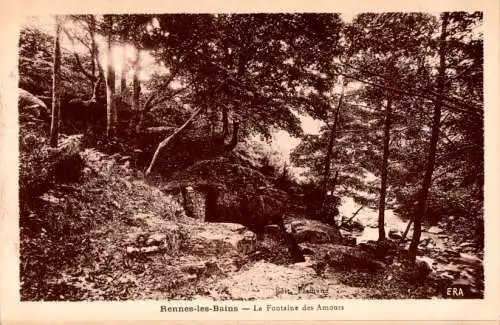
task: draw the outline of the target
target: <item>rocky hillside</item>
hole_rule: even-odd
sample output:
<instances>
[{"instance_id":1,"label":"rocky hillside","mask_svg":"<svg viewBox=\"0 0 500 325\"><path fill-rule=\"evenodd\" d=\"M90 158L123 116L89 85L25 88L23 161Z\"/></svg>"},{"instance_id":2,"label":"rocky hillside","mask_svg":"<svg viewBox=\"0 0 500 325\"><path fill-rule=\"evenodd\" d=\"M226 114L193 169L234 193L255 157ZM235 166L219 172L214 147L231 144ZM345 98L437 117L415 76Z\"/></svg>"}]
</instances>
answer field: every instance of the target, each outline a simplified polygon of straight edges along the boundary
<instances>
[{"instance_id":1,"label":"rocky hillside","mask_svg":"<svg viewBox=\"0 0 500 325\"><path fill-rule=\"evenodd\" d=\"M441 288L455 280L456 274L451 271L429 274L431 263L419 262L417 268L409 268L399 257L401 248L395 240L382 247L373 242L356 245L356 241L344 239L352 235L344 227L342 236L337 228L308 218L288 204L285 222L286 231L293 235L305 258L305 262L293 263L285 238L277 225L266 226L263 241L258 241L255 234L236 220L205 221L205 211L203 185L219 182L234 197L243 183L256 188L265 187L267 193L285 201L289 199L286 193L274 188L266 177L250 168L228 160L203 161L176 175L167 183L148 180L130 168L130 157L119 155L106 155L93 149L86 149L75 153L82 160L81 173L76 179L55 182L47 175L45 185L29 200L21 201L21 294L23 300L118 300L141 299L257 299L280 298L294 299L317 298L422 298L442 295ZM79 149L80 137L72 136L62 140L57 152L68 146ZM476 268L478 263L473 257L466 261L470 268ZM229 207L232 201L228 198L224 203ZM39 143L42 153L46 143ZM30 141L24 136L21 141Z\"/></svg>"}]
</instances>

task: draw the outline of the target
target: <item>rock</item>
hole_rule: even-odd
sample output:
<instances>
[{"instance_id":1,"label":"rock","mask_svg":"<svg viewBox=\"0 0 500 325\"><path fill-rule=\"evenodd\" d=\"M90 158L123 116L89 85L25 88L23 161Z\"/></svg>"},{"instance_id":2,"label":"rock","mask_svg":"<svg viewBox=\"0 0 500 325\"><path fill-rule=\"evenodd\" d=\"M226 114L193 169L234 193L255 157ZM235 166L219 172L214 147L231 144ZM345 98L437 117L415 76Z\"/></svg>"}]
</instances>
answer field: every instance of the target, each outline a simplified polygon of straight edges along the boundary
<instances>
[{"instance_id":1,"label":"rock","mask_svg":"<svg viewBox=\"0 0 500 325\"><path fill-rule=\"evenodd\" d=\"M182 271L189 274L201 275L205 269L205 264L203 263L191 263L193 264L188 264L183 266L181 269L181 271Z\"/></svg>"},{"instance_id":2,"label":"rock","mask_svg":"<svg viewBox=\"0 0 500 325\"><path fill-rule=\"evenodd\" d=\"M216 262L211 262L209 261L205 263L205 271L204 273L208 276L212 276L219 275L223 273Z\"/></svg>"},{"instance_id":3,"label":"rock","mask_svg":"<svg viewBox=\"0 0 500 325\"><path fill-rule=\"evenodd\" d=\"M403 270L402 277L407 281L411 283L419 283L425 280L429 275L432 271L431 267L426 261L417 259L414 265L410 264L404 264Z\"/></svg>"},{"instance_id":4,"label":"rock","mask_svg":"<svg viewBox=\"0 0 500 325\"><path fill-rule=\"evenodd\" d=\"M149 246L157 245L160 246L166 245L165 244L167 238L166 234L156 233L152 233L146 241L146 245Z\"/></svg>"},{"instance_id":5,"label":"rock","mask_svg":"<svg viewBox=\"0 0 500 325\"><path fill-rule=\"evenodd\" d=\"M130 156L123 156L119 158L119 162L122 163L128 162L132 159L131 158Z\"/></svg>"},{"instance_id":6,"label":"rock","mask_svg":"<svg viewBox=\"0 0 500 325\"><path fill-rule=\"evenodd\" d=\"M117 160L119 161L121 157L121 154L119 153L115 153L111 155L110 154L109 159Z\"/></svg>"},{"instance_id":7,"label":"rock","mask_svg":"<svg viewBox=\"0 0 500 325\"><path fill-rule=\"evenodd\" d=\"M367 241L369 242L361 243L357 246L362 250L371 254L375 254L377 247L377 243L374 241Z\"/></svg>"},{"instance_id":8,"label":"rock","mask_svg":"<svg viewBox=\"0 0 500 325\"><path fill-rule=\"evenodd\" d=\"M377 261L373 255L366 252L357 247L353 247L338 245L334 245L327 253L325 256L325 260L328 265L339 268L344 269L365 269L371 271L384 268L385 266L384 262Z\"/></svg>"},{"instance_id":9,"label":"rock","mask_svg":"<svg viewBox=\"0 0 500 325\"><path fill-rule=\"evenodd\" d=\"M148 225L147 224L148 219L153 217L153 215L152 214L144 213L136 213L135 215L127 220L127 224L138 227L144 226Z\"/></svg>"},{"instance_id":10,"label":"rock","mask_svg":"<svg viewBox=\"0 0 500 325\"><path fill-rule=\"evenodd\" d=\"M222 274L222 272L217 263L208 261L204 263L200 262L201 263L191 263L186 265L181 268L182 271L191 275L195 275L196 277L207 276L207 277L216 276Z\"/></svg>"},{"instance_id":11,"label":"rock","mask_svg":"<svg viewBox=\"0 0 500 325\"><path fill-rule=\"evenodd\" d=\"M356 246L357 242L357 239L354 237L350 236L346 236L345 235L343 244L347 246Z\"/></svg>"},{"instance_id":12,"label":"rock","mask_svg":"<svg viewBox=\"0 0 500 325\"><path fill-rule=\"evenodd\" d=\"M239 240L236 245L238 246L236 247L238 251L244 253L242 254L246 254L254 250L256 246L256 235L252 232L248 231L249 234L243 235L243 239Z\"/></svg>"},{"instance_id":13,"label":"rock","mask_svg":"<svg viewBox=\"0 0 500 325\"><path fill-rule=\"evenodd\" d=\"M425 238L424 238L420 241L419 245L423 246L424 247L425 247L430 243L432 242L432 239L429 237Z\"/></svg>"},{"instance_id":14,"label":"rock","mask_svg":"<svg viewBox=\"0 0 500 325\"><path fill-rule=\"evenodd\" d=\"M460 254L457 250L445 249L444 253L446 256L453 257L459 257L460 255Z\"/></svg>"},{"instance_id":15,"label":"rock","mask_svg":"<svg viewBox=\"0 0 500 325\"><path fill-rule=\"evenodd\" d=\"M298 228L299 228L305 224L304 222L297 220L295 220L290 223L291 228L291 232L294 233L296 232Z\"/></svg>"},{"instance_id":16,"label":"rock","mask_svg":"<svg viewBox=\"0 0 500 325\"><path fill-rule=\"evenodd\" d=\"M468 264L474 266L481 266L482 264L482 260L476 256L470 254L460 253L460 257L457 260L457 262L462 262L460 263Z\"/></svg>"},{"instance_id":17,"label":"rock","mask_svg":"<svg viewBox=\"0 0 500 325\"><path fill-rule=\"evenodd\" d=\"M20 113L28 112L38 118L50 118L50 110L42 100L36 96L25 90L21 88L18 88L18 102Z\"/></svg>"},{"instance_id":18,"label":"rock","mask_svg":"<svg viewBox=\"0 0 500 325\"><path fill-rule=\"evenodd\" d=\"M59 203L61 199L57 198L51 194L45 193L39 197L39 199L45 202L53 204L57 204Z\"/></svg>"},{"instance_id":19,"label":"rock","mask_svg":"<svg viewBox=\"0 0 500 325\"><path fill-rule=\"evenodd\" d=\"M427 231L429 233L435 234L439 234L443 232L444 230L436 226L434 226L430 227Z\"/></svg>"},{"instance_id":20,"label":"rock","mask_svg":"<svg viewBox=\"0 0 500 325\"><path fill-rule=\"evenodd\" d=\"M266 225L264 228L264 237L275 238L280 238L283 236L283 232L282 231L278 225L270 224L272 225Z\"/></svg>"},{"instance_id":21,"label":"rock","mask_svg":"<svg viewBox=\"0 0 500 325\"><path fill-rule=\"evenodd\" d=\"M462 243L458 246L461 248L472 247L476 245L473 242L467 241Z\"/></svg>"},{"instance_id":22,"label":"rock","mask_svg":"<svg viewBox=\"0 0 500 325\"><path fill-rule=\"evenodd\" d=\"M398 240L402 239L402 232L398 230L391 229L390 231L389 229L388 237L392 239Z\"/></svg>"},{"instance_id":23,"label":"rock","mask_svg":"<svg viewBox=\"0 0 500 325\"><path fill-rule=\"evenodd\" d=\"M381 241L383 242L369 240L365 243L360 243L358 246L360 249L370 254L371 254L377 258L382 259L386 257L388 255L390 250L395 250L398 246L393 242L389 240Z\"/></svg>"},{"instance_id":24,"label":"rock","mask_svg":"<svg viewBox=\"0 0 500 325\"><path fill-rule=\"evenodd\" d=\"M451 285L454 286L464 286L468 287L472 286L472 282L468 279L461 278L453 281Z\"/></svg>"},{"instance_id":25,"label":"rock","mask_svg":"<svg viewBox=\"0 0 500 325\"><path fill-rule=\"evenodd\" d=\"M353 220L355 221L352 221L352 229L355 231L363 231L364 229L364 225L363 227L362 223L357 220Z\"/></svg>"},{"instance_id":26,"label":"rock","mask_svg":"<svg viewBox=\"0 0 500 325\"><path fill-rule=\"evenodd\" d=\"M431 265L429 265L428 261L424 260L417 260L416 262L416 266L419 278L422 279L426 277L432 272L432 268Z\"/></svg>"},{"instance_id":27,"label":"rock","mask_svg":"<svg viewBox=\"0 0 500 325\"><path fill-rule=\"evenodd\" d=\"M132 246L127 246L126 249L127 254L131 255L136 253L139 252L139 249L136 248Z\"/></svg>"},{"instance_id":28,"label":"rock","mask_svg":"<svg viewBox=\"0 0 500 325\"><path fill-rule=\"evenodd\" d=\"M341 223L341 228L348 231L360 232L364 230L364 226L359 221L355 220L350 220L352 221L346 221Z\"/></svg>"},{"instance_id":29,"label":"rock","mask_svg":"<svg viewBox=\"0 0 500 325\"><path fill-rule=\"evenodd\" d=\"M326 225L316 220L302 220L300 224L296 224L292 223L292 228L295 228L294 237L298 243L306 242L313 243L340 243L344 240L338 229L334 227Z\"/></svg>"},{"instance_id":30,"label":"rock","mask_svg":"<svg viewBox=\"0 0 500 325\"><path fill-rule=\"evenodd\" d=\"M142 247L140 250L141 252L146 253L155 253L159 251L163 247L155 246L148 246L146 247Z\"/></svg>"},{"instance_id":31,"label":"rock","mask_svg":"<svg viewBox=\"0 0 500 325\"><path fill-rule=\"evenodd\" d=\"M315 251L309 247L305 246L306 247L301 246L301 250L303 255L314 255L315 253Z\"/></svg>"},{"instance_id":32,"label":"rock","mask_svg":"<svg viewBox=\"0 0 500 325\"><path fill-rule=\"evenodd\" d=\"M347 236L351 236L351 234L352 232L345 229L340 228L339 230L342 236L347 237Z\"/></svg>"},{"instance_id":33,"label":"rock","mask_svg":"<svg viewBox=\"0 0 500 325\"><path fill-rule=\"evenodd\" d=\"M205 220L205 196L201 193L197 191L191 186L187 186L182 190L183 200L183 204L186 215L192 218L201 220Z\"/></svg>"}]
</instances>

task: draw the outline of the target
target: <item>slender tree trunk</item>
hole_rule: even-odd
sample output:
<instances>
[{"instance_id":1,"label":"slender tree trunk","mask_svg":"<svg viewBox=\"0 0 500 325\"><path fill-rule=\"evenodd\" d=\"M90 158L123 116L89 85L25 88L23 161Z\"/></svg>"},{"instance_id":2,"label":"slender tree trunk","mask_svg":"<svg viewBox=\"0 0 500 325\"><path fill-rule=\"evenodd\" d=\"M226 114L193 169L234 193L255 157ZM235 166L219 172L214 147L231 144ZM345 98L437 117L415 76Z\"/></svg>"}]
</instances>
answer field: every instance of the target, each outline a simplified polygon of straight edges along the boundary
<instances>
[{"instance_id":1,"label":"slender tree trunk","mask_svg":"<svg viewBox=\"0 0 500 325\"><path fill-rule=\"evenodd\" d=\"M338 182L339 170L337 169L335 173L334 179L333 179L331 187L332 188L332 192L335 193L337 184Z\"/></svg>"},{"instance_id":2,"label":"slender tree trunk","mask_svg":"<svg viewBox=\"0 0 500 325\"><path fill-rule=\"evenodd\" d=\"M89 29L91 40L91 55L92 59L91 66L91 72L94 77L96 74L96 63L98 59L97 54L97 46L95 41L96 25L95 16L91 14L90 18ZM95 87L95 84L93 84L93 87Z\"/></svg>"},{"instance_id":3,"label":"slender tree trunk","mask_svg":"<svg viewBox=\"0 0 500 325\"><path fill-rule=\"evenodd\" d=\"M340 96L338 102L334 118L334 122L332 127L330 131L330 136L328 145L324 165L323 182L323 186L322 193L324 199L328 189L328 185L330 177L331 162L333 151L333 147L335 139L339 120L340 116L340 111L343 101L345 82L344 82Z\"/></svg>"},{"instance_id":4,"label":"slender tree trunk","mask_svg":"<svg viewBox=\"0 0 500 325\"><path fill-rule=\"evenodd\" d=\"M439 139L442 102L442 98L437 98L434 104L434 110L431 135L428 154L426 170L423 181L421 191L419 196L414 218L414 230L412 239L409 250L409 258L411 262L415 262L421 235L421 225L426 206L428 194L432 181L432 176L434 168L437 148L437 144ZM448 19L448 13L442 13L442 23L439 48L439 67L437 79L437 90L439 94L444 94L445 77L446 69L446 43Z\"/></svg>"},{"instance_id":5,"label":"slender tree trunk","mask_svg":"<svg viewBox=\"0 0 500 325\"><path fill-rule=\"evenodd\" d=\"M122 69L120 77L120 102L123 103L125 102L125 98L127 90L127 86L126 77L128 69L128 67L126 59L126 54L125 49L123 49L122 60L123 60Z\"/></svg>"},{"instance_id":6,"label":"slender tree trunk","mask_svg":"<svg viewBox=\"0 0 500 325\"><path fill-rule=\"evenodd\" d=\"M385 117L384 137L383 146L383 157L381 173L381 183L379 203L378 225L379 235L378 241L385 240L385 226L384 228L385 220L385 205L387 184L388 172L389 147L390 139L391 117L391 107L392 103L391 99L388 99L386 108Z\"/></svg>"},{"instance_id":7,"label":"slender tree trunk","mask_svg":"<svg viewBox=\"0 0 500 325\"><path fill-rule=\"evenodd\" d=\"M53 73L52 96L52 114L50 134L50 143L51 147L57 147L58 137L58 133L60 117L60 79L61 57L60 42L61 24L60 19L57 15L55 21L54 55L53 66Z\"/></svg>"},{"instance_id":8,"label":"slender tree trunk","mask_svg":"<svg viewBox=\"0 0 500 325\"><path fill-rule=\"evenodd\" d=\"M133 87L132 106L132 110L137 113L140 109L139 98L140 100L140 83L139 79L140 67L140 51L141 50L137 49L136 54L136 58L134 62L133 79Z\"/></svg>"},{"instance_id":9,"label":"slender tree trunk","mask_svg":"<svg viewBox=\"0 0 500 325\"><path fill-rule=\"evenodd\" d=\"M223 106L222 111L222 123L223 133L222 131L223 139L225 139L229 134L229 127L228 108L225 106Z\"/></svg>"},{"instance_id":10,"label":"slender tree trunk","mask_svg":"<svg viewBox=\"0 0 500 325\"><path fill-rule=\"evenodd\" d=\"M238 143L238 142L239 123L234 121L233 125L233 129L231 141L224 147L226 147L225 149L229 151L233 150L236 146Z\"/></svg>"},{"instance_id":11,"label":"slender tree trunk","mask_svg":"<svg viewBox=\"0 0 500 325\"><path fill-rule=\"evenodd\" d=\"M112 26L113 22L111 16L106 16L105 18L107 25L108 29L107 42L107 76L106 80L107 116L107 124L106 133L108 138L112 138L115 134L116 128L115 121L116 123L116 116L115 89L115 73L112 56Z\"/></svg>"}]
</instances>

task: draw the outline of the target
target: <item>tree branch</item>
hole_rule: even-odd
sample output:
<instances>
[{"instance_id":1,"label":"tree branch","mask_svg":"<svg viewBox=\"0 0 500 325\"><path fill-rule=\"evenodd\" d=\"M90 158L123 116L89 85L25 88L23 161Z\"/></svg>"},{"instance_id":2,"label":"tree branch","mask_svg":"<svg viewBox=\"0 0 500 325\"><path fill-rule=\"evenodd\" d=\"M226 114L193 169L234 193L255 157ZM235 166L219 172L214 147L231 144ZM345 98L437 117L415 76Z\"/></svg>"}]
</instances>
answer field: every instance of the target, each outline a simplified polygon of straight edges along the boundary
<instances>
[{"instance_id":1,"label":"tree branch","mask_svg":"<svg viewBox=\"0 0 500 325\"><path fill-rule=\"evenodd\" d=\"M154 154L150 164L146 172L146 176L150 174L154 165L158 158L160 152L162 148L164 148L174 137L185 129L193 120L196 117L202 112L203 107L201 107L194 111L193 113L187 121L173 133L168 137L163 140L158 146Z\"/></svg>"},{"instance_id":2,"label":"tree branch","mask_svg":"<svg viewBox=\"0 0 500 325\"><path fill-rule=\"evenodd\" d=\"M474 104L468 103L453 95L449 96L445 96L427 88L422 89L418 88L416 89L412 89L411 91L416 94L416 91L426 92L432 95L437 97L438 99L448 101L455 104L463 107L464 108L471 108L479 112L482 110ZM342 63L349 67L362 73L365 73L377 78L381 78L387 81L392 82L387 77L369 70L357 68L347 63ZM414 86L399 79L398 82L403 84L410 89Z\"/></svg>"},{"instance_id":3,"label":"tree branch","mask_svg":"<svg viewBox=\"0 0 500 325\"><path fill-rule=\"evenodd\" d=\"M97 78L97 77L88 72L83 66L77 53L76 52L72 53L74 54L77 64L80 70L92 83L96 82Z\"/></svg>"},{"instance_id":4,"label":"tree branch","mask_svg":"<svg viewBox=\"0 0 500 325\"><path fill-rule=\"evenodd\" d=\"M75 44L73 36L69 33L67 29L62 26L61 27L61 28L65 35L67 36L71 43L73 48L73 53L75 57L77 65L83 74L93 83L97 82L97 77L88 72L83 66L79 57L75 49Z\"/></svg>"},{"instance_id":5,"label":"tree branch","mask_svg":"<svg viewBox=\"0 0 500 325\"><path fill-rule=\"evenodd\" d=\"M371 81L366 80L354 75L349 74L342 71L338 71L338 75L339 74L344 76L372 86L403 94L408 96L417 97L430 101L435 102L436 98L429 97L422 94L389 86L384 85ZM442 102L442 105L447 108L454 111L472 115L479 117L483 115L476 111L472 111L464 109L459 108L448 103Z\"/></svg>"}]
</instances>

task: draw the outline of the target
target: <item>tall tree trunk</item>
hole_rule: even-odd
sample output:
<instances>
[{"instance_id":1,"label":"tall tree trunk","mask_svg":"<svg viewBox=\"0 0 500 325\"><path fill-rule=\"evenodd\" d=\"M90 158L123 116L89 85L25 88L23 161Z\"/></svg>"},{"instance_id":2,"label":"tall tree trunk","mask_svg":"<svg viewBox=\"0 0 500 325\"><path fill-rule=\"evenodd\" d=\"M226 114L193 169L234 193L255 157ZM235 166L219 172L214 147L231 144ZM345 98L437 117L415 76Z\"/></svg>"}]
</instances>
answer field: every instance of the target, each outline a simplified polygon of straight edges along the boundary
<instances>
[{"instance_id":1,"label":"tall tree trunk","mask_svg":"<svg viewBox=\"0 0 500 325\"><path fill-rule=\"evenodd\" d=\"M96 74L96 62L98 61L97 50L97 46L95 41L96 25L95 17L96 16L92 15L90 16L89 29L91 40L91 55L92 59L91 66L91 72L94 77ZM93 84L93 89L95 86L95 84Z\"/></svg>"},{"instance_id":2,"label":"tall tree trunk","mask_svg":"<svg viewBox=\"0 0 500 325\"><path fill-rule=\"evenodd\" d=\"M138 48L136 52L136 57L134 62L133 73L133 87L132 106L132 110L137 113L140 109L139 98L140 100L140 83L139 79L140 67L140 51Z\"/></svg>"},{"instance_id":3,"label":"tall tree trunk","mask_svg":"<svg viewBox=\"0 0 500 325\"><path fill-rule=\"evenodd\" d=\"M234 149L238 143L238 142L239 122L234 122L233 125L233 129L232 136L231 140L225 147L226 150L230 151Z\"/></svg>"},{"instance_id":4,"label":"tall tree trunk","mask_svg":"<svg viewBox=\"0 0 500 325\"><path fill-rule=\"evenodd\" d=\"M333 152L333 147L336 135L338 123L340 115L340 110L342 105L344 93L345 83L344 81L342 88L341 94L340 95L335 113L333 126L331 128L330 132L330 136L328 145L324 164L323 183L323 187L322 191L323 199L325 198L327 193L329 180L330 178L331 160Z\"/></svg>"},{"instance_id":5,"label":"tall tree trunk","mask_svg":"<svg viewBox=\"0 0 500 325\"><path fill-rule=\"evenodd\" d=\"M115 92L115 72L113 63L112 52L112 27L113 21L111 16L107 15L105 17L107 28L108 28L107 33L107 76L106 81L107 115L107 124L106 133L108 138L115 136L116 126L116 119L117 115L116 113Z\"/></svg>"},{"instance_id":6,"label":"tall tree trunk","mask_svg":"<svg viewBox=\"0 0 500 325\"><path fill-rule=\"evenodd\" d=\"M126 53L125 49L123 49L122 58L123 62L122 67L120 78L120 102L123 104L125 102L125 98L127 90L127 86L126 77L128 69L128 67L126 59Z\"/></svg>"},{"instance_id":7,"label":"tall tree trunk","mask_svg":"<svg viewBox=\"0 0 500 325\"><path fill-rule=\"evenodd\" d=\"M228 112L228 108L225 106L223 106L222 111L222 123L223 133L222 131L223 139L225 139L229 134L229 123Z\"/></svg>"},{"instance_id":8,"label":"tall tree trunk","mask_svg":"<svg viewBox=\"0 0 500 325\"><path fill-rule=\"evenodd\" d=\"M57 147L58 138L58 134L60 115L60 85L61 79L60 75L61 61L60 38L61 28L61 22L59 16L55 16L55 28L54 49L53 72L52 97L52 110L50 136L50 143L51 147Z\"/></svg>"},{"instance_id":9,"label":"tall tree trunk","mask_svg":"<svg viewBox=\"0 0 500 325\"><path fill-rule=\"evenodd\" d=\"M421 190L419 196L414 218L414 230L412 239L409 250L409 258L412 263L415 262L421 235L421 225L426 206L428 194L432 181L432 176L434 168L436 155L437 145L439 139L442 99L438 97L434 104L434 108L432 126L431 137L429 147L426 169ZM439 67L437 79L437 91L440 95L444 93L446 66L446 43L448 19L448 13L442 13L442 22L439 46Z\"/></svg>"},{"instance_id":10,"label":"tall tree trunk","mask_svg":"<svg viewBox=\"0 0 500 325\"><path fill-rule=\"evenodd\" d=\"M391 107L392 103L391 99L388 99L386 108L385 117L384 137L383 144L383 157L381 173L381 183L379 203L378 225L379 235L378 240L380 241L385 240L385 229L384 225L385 221L385 205L387 184L388 170L389 148L390 139L391 117Z\"/></svg>"}]
</instances>

